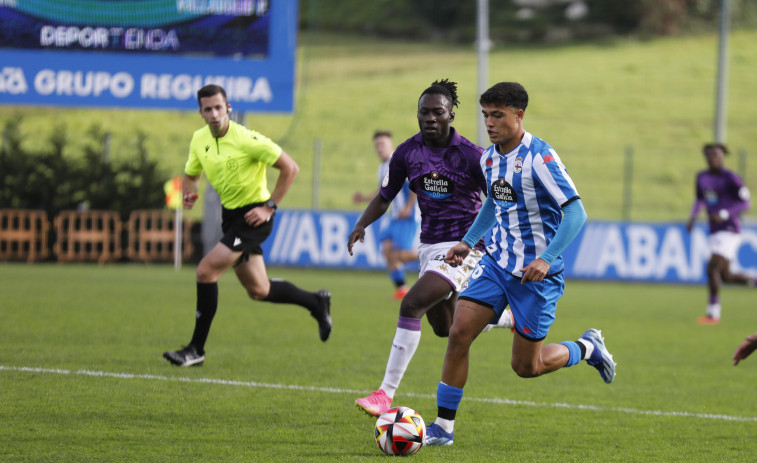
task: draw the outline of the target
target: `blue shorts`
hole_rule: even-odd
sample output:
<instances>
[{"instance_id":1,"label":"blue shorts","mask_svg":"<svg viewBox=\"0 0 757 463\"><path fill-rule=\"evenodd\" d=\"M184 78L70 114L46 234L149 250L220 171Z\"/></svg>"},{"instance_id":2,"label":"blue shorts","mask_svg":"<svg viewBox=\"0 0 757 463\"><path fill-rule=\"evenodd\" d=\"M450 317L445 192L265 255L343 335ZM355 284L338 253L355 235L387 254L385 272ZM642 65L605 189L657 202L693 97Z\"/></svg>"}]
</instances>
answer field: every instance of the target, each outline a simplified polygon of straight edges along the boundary
<instances>
[{"instance_id":1,"label":"blue shorts","mask_svg":"<svg viewBox=\"0 0 757 463\"><path fill-rule=\"evenodd\" d=\"M549 329L554 322L557 303L564 291L564 278L562 273L546 277L540 282L529 281L521 285L521 278L512 275L503 270L490 256L486 255L481 260L471 276L468 288L459 294L459 299L464 299L493 309L498 319L509 304L513 315L516 330L524 337L536 341L544 339L547 335Z\"/></svg>"},{"instance_id":2,"label":"blue shorts","mask_svg":"<svg viewBox=\"0 0 757 463\"><path fill-rule=\"evenodd\" d=\"M398 250L413 250L415 247L415 240L418 229L418 223L412 218L406 219L397 219L388 221L379 231L379 241L392 240L392 248Z\"/></svg>"}]
</instances>

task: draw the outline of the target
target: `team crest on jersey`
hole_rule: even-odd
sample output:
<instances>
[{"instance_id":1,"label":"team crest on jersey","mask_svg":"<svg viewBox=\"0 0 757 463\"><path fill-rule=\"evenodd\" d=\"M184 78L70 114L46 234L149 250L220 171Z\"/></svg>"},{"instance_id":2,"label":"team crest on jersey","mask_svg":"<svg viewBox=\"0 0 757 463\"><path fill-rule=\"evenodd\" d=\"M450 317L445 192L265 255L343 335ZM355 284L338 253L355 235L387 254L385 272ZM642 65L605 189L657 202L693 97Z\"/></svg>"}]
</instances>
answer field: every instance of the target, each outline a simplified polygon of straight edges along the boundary
<instances>
[{"instance_id":1,"label":"team crest on jersey","mask_svg":"<svg viewBox=\"0 0 757 463\"><path fill-rule=\"evenodd\" d=\"M233 171L237 170L238 166L238 165L237 161L233 159L229 159L226 163L226 168L231 171Z\"/></svg>"},{"instance_id":2,"label":"team crest on jersey","mask_svg":"<svg viewBox=\"0 0 757 463\"><path fill-rule=\"evenodd\" d=\"M522 158L519 157L515 159L514 164L514 173L521 173L523 165L523 161Z\"/></svg>"},{"instance_id":3,"label":"team crest on jersey","mask_svg":"<svg viewBox=\"0 0 757 463\"><path fill-rule=\"evenodd\" d=\"M384 187L388 186L389 182L389 174L387 171L387 173L383 179L381 185L383 187Z\"/></svg>"},{"instance_id":4,"label":"team crest on jersey","mask_svg":"<svg viewBox=\"0 0 757 463\"><path fill-rule=\"evenodd\" d=\"M493 165L493 161L492 158L487 158L485 163L487 164L485 165L491 167Z\"/></svg>"},{"instance_id":5,"label":"team crest on jersey","mask_svg":"<svg viewBox=\"0 0 757 463\"><path fill-rule=\"evenodd\" d=\"M450 179L436 171L431 171L433 172L423 175L420 179L422 186L422 191L427 195L435 199L443 199L449 197L454 190L454 184Z\"/></svg>"},{"instance_id":6,"label":"team crest on jersey","mask_svg":"<svg viewBox=\"0 0 757 463\"><path fill-rule=\"evenodd\" d=\"M705 202L710 205L714 205L718 203L718 193L714 190L710 189L706 189L704 193Z\"/></svg>"},{"instance_id":7,"label":"team crest on jersey","mask_svg":"<svg viewBox=\"0 0 757 463\"><path fill-rule=\"evenodd\" d=\"M501 177L491 185L490 194L492 198L500 207L507 208L514 206L517 202L517 194L511 185L502 177Z\"/></svg>"}]
</instances>

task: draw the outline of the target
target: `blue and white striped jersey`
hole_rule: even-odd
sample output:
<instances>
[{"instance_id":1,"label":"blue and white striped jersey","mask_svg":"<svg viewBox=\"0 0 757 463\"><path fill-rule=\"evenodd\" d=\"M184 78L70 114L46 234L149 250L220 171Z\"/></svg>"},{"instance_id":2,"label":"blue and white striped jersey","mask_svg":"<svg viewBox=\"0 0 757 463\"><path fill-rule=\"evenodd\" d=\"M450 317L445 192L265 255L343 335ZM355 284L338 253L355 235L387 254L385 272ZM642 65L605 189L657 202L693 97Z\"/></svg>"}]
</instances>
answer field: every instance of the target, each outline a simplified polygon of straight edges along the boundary
<instances>
[{"instance_id":1,"label":"blue and white striped jersey","mask_svg":"<svg viewBox=\"0 0 757 463\"><path fill-rule=\"evenodd\" d=\"M562 219L561 208L571 201L579 198L576 188L555 150L542 140L525 131L522 142L509 153L501 154L495 145L490 146L481 156L481 166L489 188L489 194L496 207L497 222L492 230L487 251L504 270L515 276L522 276L521 269L540 256L553 238ZM561 255L551 265L549 275L563 271L563 260Z\"/></svg>"}]
</instances>

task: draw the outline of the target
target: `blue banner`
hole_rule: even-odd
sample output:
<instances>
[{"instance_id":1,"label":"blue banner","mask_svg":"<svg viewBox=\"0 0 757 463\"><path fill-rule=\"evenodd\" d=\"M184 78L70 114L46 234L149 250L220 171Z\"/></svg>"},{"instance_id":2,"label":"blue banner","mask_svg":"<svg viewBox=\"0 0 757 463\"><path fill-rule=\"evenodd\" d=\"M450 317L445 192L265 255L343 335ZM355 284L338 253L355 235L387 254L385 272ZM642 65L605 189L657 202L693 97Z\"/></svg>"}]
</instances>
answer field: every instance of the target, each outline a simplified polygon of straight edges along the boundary
<instances>
[{"instance_id":1,"label":"blue banner","mask_svg":"<svg viewBox=\"0 0 757 463\"><path fill-rule=\"evenodd\" d=\"M281 210L276 213L272 234L263 244L264 255L267 263L272 265L338 268L385 269L386 263L382 255L377 237L377 222L366 229L365 241L356 243L353 249L354 256L350 256L347 250L347 237L360 217L360 213L313 211L293 211Z\"/></svg>"},{"instance_id":2,"label":"blue banner","mask_svg":"<svg viewBox=\"0 0 757 463\"><path fill-rule=\"evenodd\" d=\"M709 258L708 234L705 225L697 225L690 235L683 224L626 223L622 222L590 222L584 226L579 234L563 254L566 263L565 274L567 278L581 279L700 284L706 282L706 265ZM364 243L359 242L353 247L354 256L349 255L346 248L347 237L361 214L356 212L280 210L277 214L272 234L263 245L267 263L272 265L333 268L346 268L384 270L386 265L377 240L377 224L368 226ZM745 225L742 234L742 242L731 270L757 276L757 225Z\"/></svg>"},{"instance_id":3,"label":"blue banner","mask_svg":"<svg viewBox=\"0 0 757 463\"><path fill-rule=\"evenodd\" d=\"M211 82L225 87L230 104L238 111L292 112L294 103L294 60L296 48L297 0L216 2L145 0L139 3L161 8L166 4L177 10L171 15L164 15L161 22L146 22L127 16L122 25L113 25L110 17L87 16L90 22L83 24L67 15L44 15L42 11L21 8L31 2L0 3L1 23L0 28L0 104L136 108L197 109L196 90ZM125 9L133 9L132 2L115 2ZM103 3L113 6L110 2L76 0L89 4ZM29 27L10 27L31 20ZM233 3L240 8L223 10Z\"/></svg>"},{"instance_id":4,"label":"blue banner","mask_svg":"<svg viewBox=\"0 0 757 463\"><path fill-rule=\"evenodd\" d=\"M574 278L650 282L687 283L706 283L706 266L710 256L706 225L697 225L689 235L683 224L624 223L620 222L588 222L574 241L563 254L566 262L566 276ZM752 225L743 226L740 245L735 261L731 263L731 270L757 276L757 227Z\"/></svg>"}]
</instances>

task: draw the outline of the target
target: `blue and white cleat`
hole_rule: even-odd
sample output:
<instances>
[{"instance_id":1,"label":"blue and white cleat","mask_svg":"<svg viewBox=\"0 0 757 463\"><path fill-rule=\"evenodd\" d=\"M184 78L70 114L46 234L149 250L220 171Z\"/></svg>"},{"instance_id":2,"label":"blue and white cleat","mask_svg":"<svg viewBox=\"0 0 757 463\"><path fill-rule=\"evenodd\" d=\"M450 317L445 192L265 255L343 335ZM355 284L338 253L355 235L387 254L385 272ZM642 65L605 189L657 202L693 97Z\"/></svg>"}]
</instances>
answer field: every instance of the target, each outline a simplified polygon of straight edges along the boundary
<instances>
[{"instance_id":1,"label":"blue and white cleat","mask_svg":"<svg viewBox=\"0 0 757 463\"><path fill-rule=\"evenodd\" d=\"M593 352L587 360L587 363L597 369L605 383L612 383L616 375L616 363L613 359L613 357L608 351L604 343L604 339L601 334L601 331L594 329L588 329L580 338L593 344L594 348Z\"/></svg>"},{"instance_id":2,"label":"blue and white cleat","mask_svg":"<svg viewBox=\"0 0 757 463\"><path fill-rule=\"evenodd\" d=\"M448 433L435 423L431 423L426 430L426 435L424 445L432 446L451 445L453 444L454 432Z\"/></svg>"}]
</instances>

